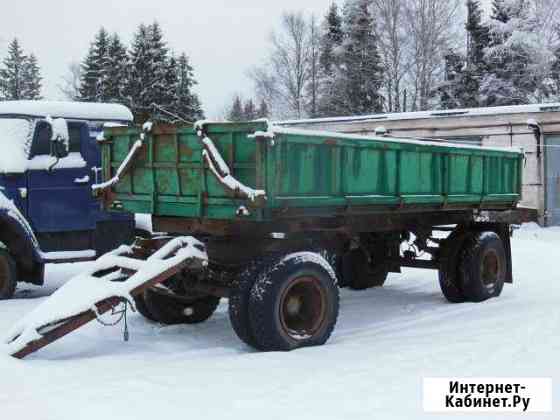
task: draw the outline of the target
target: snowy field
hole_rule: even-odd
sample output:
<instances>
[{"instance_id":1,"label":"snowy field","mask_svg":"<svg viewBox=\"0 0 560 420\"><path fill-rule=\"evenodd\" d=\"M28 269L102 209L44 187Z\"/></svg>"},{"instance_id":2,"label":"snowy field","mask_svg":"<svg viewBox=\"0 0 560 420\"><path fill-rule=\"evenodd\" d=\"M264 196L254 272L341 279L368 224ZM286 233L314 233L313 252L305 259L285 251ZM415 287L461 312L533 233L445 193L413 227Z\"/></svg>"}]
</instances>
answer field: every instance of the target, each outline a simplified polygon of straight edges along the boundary
<instances>
[{"instance_id":1,"label":"snowy field","mask_svg":"<svg viewBox=\"0 0 560 420\"><path fill-rule=\"evenodd\" d=\"M160 327L134 314L130 317L131 339L127 344L122 342L122 327L106 328L93 323L21 362L0 355L0 418L45 420L154 419L367 419L466 418L487 419L501 418L489 415L455 416L422 414L422 378L437 376L470 377L474 376L553 377L554 415L509 415L502 418L559 419L560 402L560 230L526 227L516 233L513 243L515 284L506 286L501 297L482 304L448 305L439 291L435 271L407 270L401 275L392 275L385 288L361 292L343 291L340 321L327 346L288 353L258 353L241 344L230 328L225 302L211 320L199 326ZM0 302L0 335L4 332L84 265L48 266L46 288L21 287L15 300Z\"/></svg>"}]
</instances>

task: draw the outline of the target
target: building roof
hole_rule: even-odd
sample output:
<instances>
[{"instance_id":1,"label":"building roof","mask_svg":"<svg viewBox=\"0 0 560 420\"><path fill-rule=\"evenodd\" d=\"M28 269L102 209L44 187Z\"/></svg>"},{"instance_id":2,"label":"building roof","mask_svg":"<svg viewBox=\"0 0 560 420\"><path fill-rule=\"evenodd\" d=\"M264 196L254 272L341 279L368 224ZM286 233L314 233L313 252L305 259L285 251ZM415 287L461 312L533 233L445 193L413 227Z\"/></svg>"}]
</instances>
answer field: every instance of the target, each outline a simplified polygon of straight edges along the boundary
<instances>
[{"instance_id":1,"label":"building roof","mask_svg":"<svg viewBox=\"0 0 560 420\"><path fill-rule=\"evenodd\" d=\"M0 115L10 115L40 117L45 117L50 116L54 118L62 118L79 120L133 122L133 116L131 112L127 107L117 104L89 103L83 102L45 101L4 101L0 103Z\"/></svg>"},{"instance_id":2,"label":"building roof","mask_svg":"<svg viewBox=\"0 0 560 420\"><path fill-rule=\"evenodd\" d=\"M479 108L444 110L423 111L417 112L395 113L376 114L361 116L338 117L294 120L290 120L275 122L276 125L283 125L292 126L301 124L358 122L375 121L408 120L442 118L468 116L503 115L529 113L556 112L560 112L560 103L550 103L546 104L539 104L495 107Z\"/></svg>"}]
</instances>

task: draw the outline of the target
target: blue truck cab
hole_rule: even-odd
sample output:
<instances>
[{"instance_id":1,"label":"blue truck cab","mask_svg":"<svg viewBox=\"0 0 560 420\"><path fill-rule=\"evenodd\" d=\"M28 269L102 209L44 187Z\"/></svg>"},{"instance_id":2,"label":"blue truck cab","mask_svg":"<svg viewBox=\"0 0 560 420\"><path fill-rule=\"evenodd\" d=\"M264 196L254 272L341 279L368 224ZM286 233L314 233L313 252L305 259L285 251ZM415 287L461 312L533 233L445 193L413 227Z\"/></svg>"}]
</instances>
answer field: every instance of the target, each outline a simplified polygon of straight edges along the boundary
<instances>
[{"instance_id":1,"label":"blue truck cab","mask_svg":"<svg viewBox=\"0 0 560 420\"><path fill-rule=\"evenodd\" d=\"M101 182L101 155L97 140L106 124L131 125L133 120L131 112L124 106L113 104L37 101L10 101L0 103L0 299L8 299L14 294L17 282L26 282L42 286L44 279L44 264L52 262L72 262L94 258L125 243L129 243L134 239L135 227L134 215L103 210L100 201L92 192L92 185Z\"/></svg>"}]
</instances>

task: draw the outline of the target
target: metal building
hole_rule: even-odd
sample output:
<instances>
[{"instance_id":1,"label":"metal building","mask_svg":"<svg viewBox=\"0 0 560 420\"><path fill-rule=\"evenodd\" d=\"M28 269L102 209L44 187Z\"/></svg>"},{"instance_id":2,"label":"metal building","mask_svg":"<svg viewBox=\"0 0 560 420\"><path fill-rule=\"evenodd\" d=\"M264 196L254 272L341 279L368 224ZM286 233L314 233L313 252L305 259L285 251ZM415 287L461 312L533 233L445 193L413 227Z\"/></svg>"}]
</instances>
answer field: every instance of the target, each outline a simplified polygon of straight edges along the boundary
<instances>
[{"instance_id":1,"label":"metal building","mask_svg":"<svg viewBox=\"0 0 560 420\"><path fill-rule=\"evenodd\" d=\"M524 168L522 205L538 209L541 224L549 226L560 225L560 103L531 105L419 112L371 115L367 116L285 121L274 123L277 125L357 134L372 135L385 131L388 136L433 139L496 147L511 147L522 148L526 155Z\"/></svg>"}]
</instances>

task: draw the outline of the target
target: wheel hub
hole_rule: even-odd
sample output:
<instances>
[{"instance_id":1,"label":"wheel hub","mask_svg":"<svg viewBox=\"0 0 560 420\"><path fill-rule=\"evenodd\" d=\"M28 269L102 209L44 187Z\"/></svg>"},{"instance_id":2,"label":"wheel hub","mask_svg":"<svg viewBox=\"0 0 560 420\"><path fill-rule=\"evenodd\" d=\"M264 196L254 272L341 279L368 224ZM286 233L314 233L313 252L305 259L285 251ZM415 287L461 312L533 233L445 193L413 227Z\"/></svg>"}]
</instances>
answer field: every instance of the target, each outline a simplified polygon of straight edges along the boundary
<instances>
[{"instance_id":1,"label":"wheel hub","mask_svg":"<svg viewBox=\"0 0 560 420\"><path fill-rule=\"evenodd\" d=\"M289 316L297 316L300 311L301 311L302 303L301 298L296 296L291 296L288 300L286 304L286 311Z\"/></svg>"},{"instance_id":2,"label":"wheel hub","mask_svg":"<svg viewBox=\"0 0 560 420\"><path fill-rule=\"evenodd\" d=\"M326 313L326 296L323 290L318 283L318 279L311 277L301 277L294 280L287 288L284 292L280 302L280 319L282 327L285 333L295 340L302 340L313 336L324 324Z\"/></svg>"}]
</instances>

